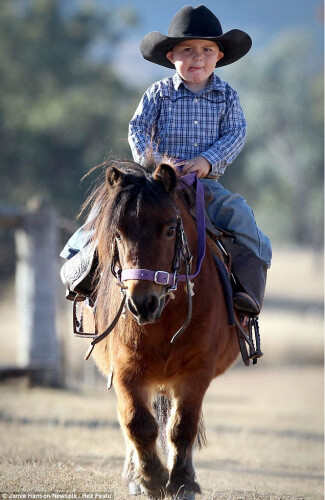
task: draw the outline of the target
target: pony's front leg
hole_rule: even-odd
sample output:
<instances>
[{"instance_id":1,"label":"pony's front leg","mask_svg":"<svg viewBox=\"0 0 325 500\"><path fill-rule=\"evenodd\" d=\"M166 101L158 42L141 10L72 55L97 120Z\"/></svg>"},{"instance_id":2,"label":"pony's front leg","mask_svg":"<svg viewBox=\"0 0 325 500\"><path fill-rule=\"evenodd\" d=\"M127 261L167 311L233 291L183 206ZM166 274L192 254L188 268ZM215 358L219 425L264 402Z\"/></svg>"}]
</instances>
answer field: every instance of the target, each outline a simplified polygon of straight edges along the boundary
<instances>
[{"instance_id":1,"label":"pony's front leg","mask_svg":"<svg viewBox=\"0 0 325 500\"><path fill-rule=\"evenodd\" d=\"M193 500L196 493L200 493L201 489L195 477L195 472L192 458L194 446L198 432L203 398L209 383L204 383L202 379L198 379L200 382L196 385L191 379L191 383L184 381L176 387L174 387L173 393L172 410L167 428L169 450L168 463L170 470L170 476L167 488L168 495L178 495L174 498Z\"/></svg>"},{"instance_id":2,"label":"pony's front leg","mask_svg":"<svg viewBox=\"0 0 325 500\"><path fill-rule=\"evenodd\" d=\"M150 410L151 406L151 400L149 391L144 388L139 388L136 383L131 387L127 384L119 384L114 386L118 397L118 411L119 421L126 439L127 453L124 475L130 486L130 492L137 493L142 492L152 497L161 498L162 494L166 491L166 485L169 477L168 471L163 465L158 455L157 450L158 425Z\"/></svg>"}]
</instances>

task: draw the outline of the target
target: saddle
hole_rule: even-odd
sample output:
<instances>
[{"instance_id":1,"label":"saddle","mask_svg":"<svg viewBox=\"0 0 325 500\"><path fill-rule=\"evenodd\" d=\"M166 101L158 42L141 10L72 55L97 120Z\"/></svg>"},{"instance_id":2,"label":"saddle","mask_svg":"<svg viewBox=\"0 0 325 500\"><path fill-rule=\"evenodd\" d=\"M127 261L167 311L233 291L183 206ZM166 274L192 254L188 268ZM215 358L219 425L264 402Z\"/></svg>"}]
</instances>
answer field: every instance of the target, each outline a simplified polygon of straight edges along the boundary
<instances>
[{"instance_id":1,"label":"saddle","mask_svg":"<svg viewBox=\"0 0 325 500\"><path fill-rule=\"evenodd\" d=\"M95 272L97 268L98 261L96 249L96 245L92 242L83 248L76 254L64 263L60 273L61 279L66 288L66 298L69 300L74 301L77 295L84 296L91 296L95 286L94 280Z\"/></svg>"}]
</instances>

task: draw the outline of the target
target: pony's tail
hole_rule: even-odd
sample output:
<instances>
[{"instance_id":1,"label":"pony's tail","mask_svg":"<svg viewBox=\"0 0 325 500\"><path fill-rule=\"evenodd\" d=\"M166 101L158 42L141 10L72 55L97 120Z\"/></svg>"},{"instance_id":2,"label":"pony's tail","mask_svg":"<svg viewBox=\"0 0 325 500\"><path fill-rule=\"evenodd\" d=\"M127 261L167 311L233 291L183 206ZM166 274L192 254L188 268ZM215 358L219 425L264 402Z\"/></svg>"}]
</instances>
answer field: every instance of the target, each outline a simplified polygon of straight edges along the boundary
<instances>
[{"instance_id":1,"label":"pony's tail","mask_svg":"<svg viewBox=\"0 0 325 500\"><path fill-rule=\"evenodd\" d=\"M162 394L158 394L154 404L155 417L159 426L159 442L165 456L169 455L168 454L168 442L167 438L166 429L167 423L170 416L171 410L171 402L169 398ZM201 414L199 424L198 433L196 438L195 447L201 450L208 445L206 436L204 418L202 412Z\"/></svg>"}]
</instances>

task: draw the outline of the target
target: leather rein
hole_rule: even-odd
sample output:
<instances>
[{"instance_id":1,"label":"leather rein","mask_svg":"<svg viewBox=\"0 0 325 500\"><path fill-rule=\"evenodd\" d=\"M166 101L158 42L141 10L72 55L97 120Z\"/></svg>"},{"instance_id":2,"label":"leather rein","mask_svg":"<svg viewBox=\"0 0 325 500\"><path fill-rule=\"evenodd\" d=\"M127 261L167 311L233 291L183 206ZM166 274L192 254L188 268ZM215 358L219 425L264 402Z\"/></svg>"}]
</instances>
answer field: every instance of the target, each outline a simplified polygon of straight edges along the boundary
<instances>
[{"instance_id":1,"label":"leather rein","mask_svg":"<svg viewBox=\"0 0 325 500\"><path fill-rule=\"evenodd\" d=\"M167 297L173 299L173 292L177 290L178 282L186 282L188 301L188 308L187 317L183 325L174 335L171 340L171 344L175 342L179 336L183 333L190 323L192 315L192 285L190 281L199 274L206 250L206 239L205 235L206 231L205 214L204 189L202 184L198 180L196 173L192 173L182 176L178 181L177 189L182 190L192 185L195 185L196 195L196 215L198 238L198 244L196 268L194 274L190 274L193 256L191 255L182 220L179 214L177 214L177 221L174 258L172 264L172 272L147 270L148 269L120 269L116 240L112 243L112 257L111 270L113 274L118 280L117 285L121 288L122 298L121 304L115 317L107 329L102 333L93 339L85 356L85 361L89 358L96 344L108 336L115 327L123 312L125 306L127 286L123 282L131 280L143 280L152 281L167 288L161 298ZM185 267L185 274L179 274L182 260Z\"/></svg>"}]
</instances>

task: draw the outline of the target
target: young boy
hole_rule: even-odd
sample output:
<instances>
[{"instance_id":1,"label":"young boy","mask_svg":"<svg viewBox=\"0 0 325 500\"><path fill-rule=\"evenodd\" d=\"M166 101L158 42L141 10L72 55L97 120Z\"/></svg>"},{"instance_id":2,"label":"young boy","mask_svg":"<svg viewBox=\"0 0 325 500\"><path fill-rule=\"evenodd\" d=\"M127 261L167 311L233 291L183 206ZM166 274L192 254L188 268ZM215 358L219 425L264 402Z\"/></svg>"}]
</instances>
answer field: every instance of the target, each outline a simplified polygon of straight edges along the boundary
<instances>
[{"instance_id":1,"label":"young boy","mask_svg":"<svg viewBox=\"0 0 325 500\"><path fill-rule=\"evenodd\" d=\"M151 32L145 36L140 45L141 53L146 60L176 70L174 75L153 84L145 93L130 123L129 130L129 142L134 160L141 164L145 163L147 154L150 150L158 161L166 154L173 160L185 159L182 174L194 172L213 193L213 200L208 208L208 214L215 225L233 234L235 242L230 245L234 273L241 286L234 295L234 304L237 309L249 315L255 316L259 314L263 300L267 270L270 266L272 253L269 239L257 228L253 212L242 197L225 190L217 180L224 172L226 167L237 157L243 147L246 134L246 122L237 94L227 83L220 80L214 73L215 68L231 64L245 55L251 47L251 37L242 31L235 29L224 34L216 16L204 6L195 7L185 6L172 18L167 36L157 32Z\"/></svg>"},{"instance_id":2,"label":"young boy","mask_svg":"<svg viewBox=\"0 0 325 500\"><path fill-rule=\"evenodd\" d=\"M251 316L259 315L263 299L267 270L270 266L272 253L269 239L257 228L253 212L242 197L225 190L217 180L224 172L226 167L237 157L243 147L246 134L246 122L237 94L227 83L220 80L214 73L215 68L231 64L245 55L251 48L251 38L242 31L235 29L223 34L220 22L212 12L201 4L196 9L186 5L175 15L170 24L167 36L157 32L150 32L141 42L140 49L144 58L154 63L177 70L175 75L153 84L144 95L130 123L129 140L134 160L141 164L145 163L148 151L152 152L158 161L167 155L176 161L184 160L183 174L196 172L202 183L209 187L213 194L213 200L208 208L208 214L215 225L232 233L234 237L234 243L228 242L228 249L231 254L233 271L238 284L234 298L234 306L240 311ZM81 227L70 239L61 253L62 258L70 259L88 244L89 234ZM71 280L65 274L74 274L75 263L62 268L62 278L68 288Z\"/></svg>"}]
</instances>

